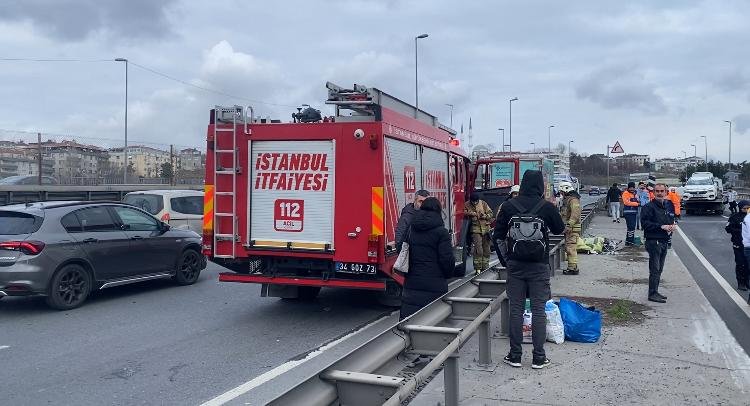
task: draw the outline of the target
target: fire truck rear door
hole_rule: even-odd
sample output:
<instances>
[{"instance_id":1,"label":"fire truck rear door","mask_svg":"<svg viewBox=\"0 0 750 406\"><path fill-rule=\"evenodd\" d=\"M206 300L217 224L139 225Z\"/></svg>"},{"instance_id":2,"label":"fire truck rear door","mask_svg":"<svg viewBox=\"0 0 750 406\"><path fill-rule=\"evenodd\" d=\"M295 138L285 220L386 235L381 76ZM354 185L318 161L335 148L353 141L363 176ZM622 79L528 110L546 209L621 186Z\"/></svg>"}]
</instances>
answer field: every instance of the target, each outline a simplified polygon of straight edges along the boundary
<instances>
[{"instance_id":1,"label":"fire truck rear door","mask_svg":"<svg viewBox=\"0 0 750 406\"><path fill-rule=\"evenodd\" d=\"M249 164L251 172L248 189L249 197L248 218L250 219L248 245L257 248L284 248L312 250L333 250L335 163L335 144L333 140L311 141L285 141L250 141L249 150Z\"/></svg>"}]
</instances>

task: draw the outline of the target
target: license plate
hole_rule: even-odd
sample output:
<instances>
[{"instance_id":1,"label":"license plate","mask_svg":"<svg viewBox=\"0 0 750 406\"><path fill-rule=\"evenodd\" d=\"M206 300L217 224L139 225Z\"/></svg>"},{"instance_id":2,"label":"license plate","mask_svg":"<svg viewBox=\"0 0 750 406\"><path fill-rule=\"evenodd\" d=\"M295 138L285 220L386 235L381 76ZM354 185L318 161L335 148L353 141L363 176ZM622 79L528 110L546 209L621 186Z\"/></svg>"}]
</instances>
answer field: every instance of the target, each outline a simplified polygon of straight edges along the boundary
<instances>
[{"instance_id":1,"label":"license plate","mask_svg":"<svg viewBox=\"0 0 750 406\"><path fill-rule=\"evenodd\" d=\"M336 272L359 274L376 274L376 266L371 264L348 263L342 262L335 262Z\"/></svg>"}]
</instances>

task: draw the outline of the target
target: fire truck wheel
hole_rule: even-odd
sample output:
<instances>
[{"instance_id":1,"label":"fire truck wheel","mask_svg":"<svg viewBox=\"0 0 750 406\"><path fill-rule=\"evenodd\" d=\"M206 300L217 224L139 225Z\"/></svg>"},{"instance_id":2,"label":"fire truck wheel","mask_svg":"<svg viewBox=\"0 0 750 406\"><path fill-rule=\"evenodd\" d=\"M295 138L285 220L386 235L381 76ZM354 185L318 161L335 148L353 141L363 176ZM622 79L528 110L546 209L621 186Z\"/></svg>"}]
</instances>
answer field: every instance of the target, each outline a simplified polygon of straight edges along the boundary
<instances>
[{"instance_id":1,"label":"fire truck wheel","mask_svg":"<svg viewBox=\"0 0 750 406\"><path fill-rule=\"evenodd\" d=\"M397 283L393 282L387 282L386 289L385 291L377 292L377 299L378 303L384 306L395 307L401 307L401 302L402 286Z\"/></svg>"},{"instance_id":2,"label":"fire truck wheel","mask_svg":"<svg viewBox=\"0 0 750 406\"><path fill-rule=\"evenodd\" d=\"M314 300L318 295L322 287L314 287L300 286L298 289L298 296L300 300Z\"/></svg>"}]
</instances>

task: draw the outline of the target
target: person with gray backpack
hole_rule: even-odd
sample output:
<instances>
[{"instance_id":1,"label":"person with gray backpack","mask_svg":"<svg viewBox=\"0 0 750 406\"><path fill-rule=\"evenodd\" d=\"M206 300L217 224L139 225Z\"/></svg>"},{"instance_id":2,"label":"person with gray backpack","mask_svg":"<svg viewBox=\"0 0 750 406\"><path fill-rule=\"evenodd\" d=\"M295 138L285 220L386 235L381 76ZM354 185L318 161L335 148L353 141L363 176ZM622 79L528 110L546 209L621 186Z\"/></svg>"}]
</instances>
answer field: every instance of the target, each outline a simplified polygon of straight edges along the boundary
<instances>
[{"instance_id":1,"label":"person with gray backpack","mask_svg":"<svg viewBox=\"0 0 750 406\"><path fill-rule=\"evenodd\" d=\"M524 173L520 188L519 196L508 201L499 216L494 230L493 241L506 241L508 261L508 275L507 292L510 308L510 351L503 361L514 367L521 367L523 314L527 291L530 298L532 314L532 331L533 347L532 368L539 369L546 367L550 362L544 350L546 335L546 322L545 303L551 296L550 286L549 251L549 233L560 234L565 230L565 225L559 212L554 204L544 199L545 188L543 174L537 170L529 170Z\"/></svg>"}]
</instances>

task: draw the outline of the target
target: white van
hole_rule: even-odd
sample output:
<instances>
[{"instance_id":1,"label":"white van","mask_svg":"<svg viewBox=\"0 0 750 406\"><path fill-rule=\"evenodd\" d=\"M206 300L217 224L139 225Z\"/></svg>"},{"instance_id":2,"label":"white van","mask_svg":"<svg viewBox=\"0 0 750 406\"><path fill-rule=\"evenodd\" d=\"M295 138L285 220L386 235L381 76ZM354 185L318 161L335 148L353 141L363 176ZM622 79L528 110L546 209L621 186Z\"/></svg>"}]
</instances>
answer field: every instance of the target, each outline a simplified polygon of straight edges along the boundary
<instances>
[{"instance_id":1,"label":"white van","mask_svg":"<svg viewBox=\"0 0 750 406\"><path fill-rule=\"evenodd\" d=\"M142 209L150 213L160 220L171 225L172 227L192 230L200 235L202 231L203 217L203 200L204 194L202 191L186 190L148 190L144 191L129 192L123 199L123 202Z\"/></svg>"}]
</instances>

